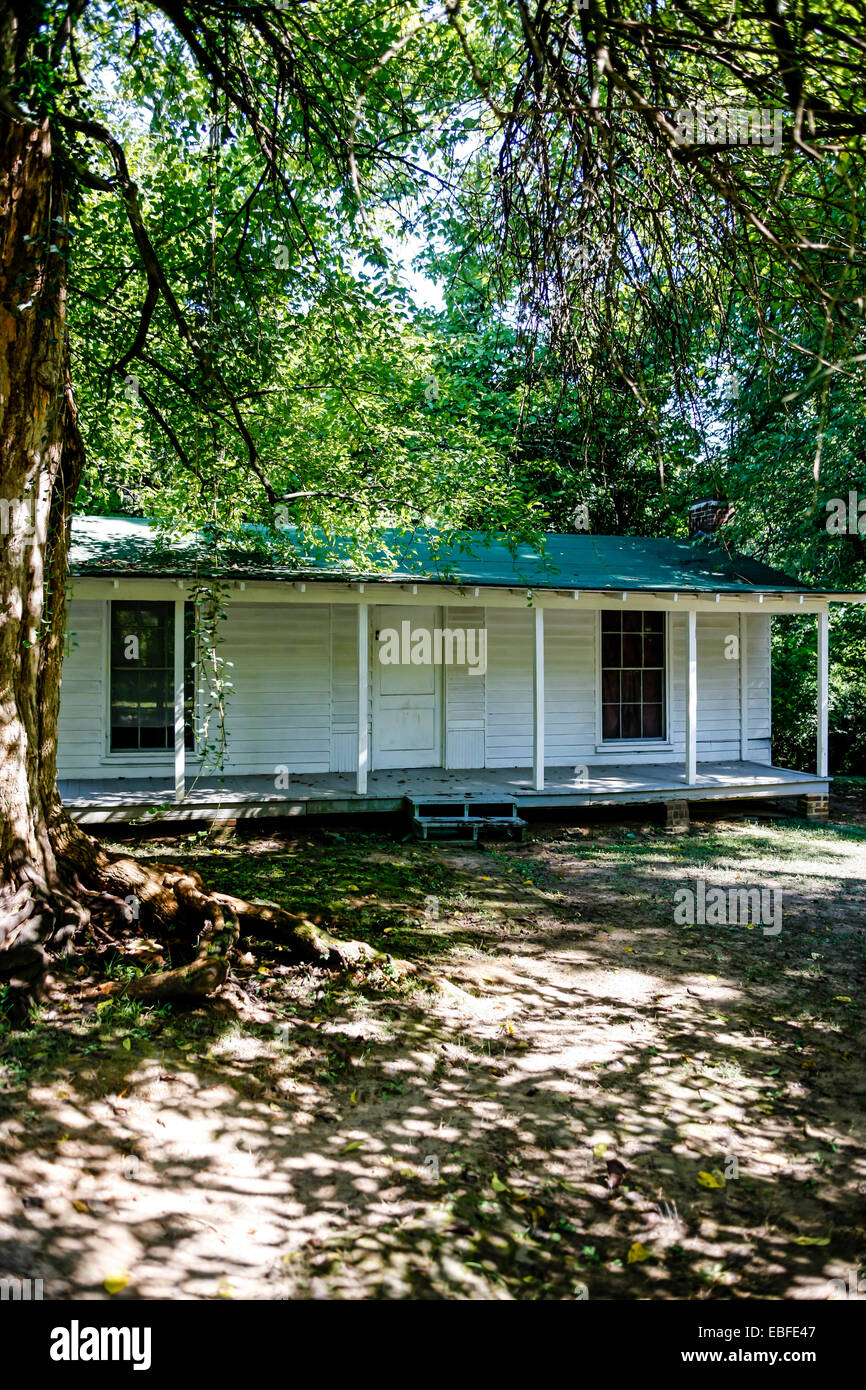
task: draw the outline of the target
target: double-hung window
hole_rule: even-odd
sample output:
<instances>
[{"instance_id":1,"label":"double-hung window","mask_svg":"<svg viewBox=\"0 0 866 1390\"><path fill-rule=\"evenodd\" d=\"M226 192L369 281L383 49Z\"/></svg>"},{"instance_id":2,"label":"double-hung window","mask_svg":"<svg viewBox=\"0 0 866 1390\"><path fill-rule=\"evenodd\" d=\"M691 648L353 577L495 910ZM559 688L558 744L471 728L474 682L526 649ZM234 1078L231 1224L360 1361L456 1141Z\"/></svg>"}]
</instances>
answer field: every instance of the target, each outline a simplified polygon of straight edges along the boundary
<instances>
[{"instance_id":1,"label":"double-hung window","mask_svg":"<svg viewBox=\"0 0 866 1390\"><path fill-rule=\"evenodd\" d=\"M664 739L666 726L665 689L665 616L661 611L602 611L601 618L601 664L602 738L606 741L621 740Z\"/></svg>"},{"instance_id":2,"label":"double-hung window","mask_svg":"<svg viewBox=\"0 0 866 1390\"><path fill-rule=\"evenodd\" d=\"M174 746L174 602L122 600L110 603L110 752L115 753L171 750ZM184 604L185 688L185 746L193 747L194 665L193 604Z\"/></svg>"}]
</instances>

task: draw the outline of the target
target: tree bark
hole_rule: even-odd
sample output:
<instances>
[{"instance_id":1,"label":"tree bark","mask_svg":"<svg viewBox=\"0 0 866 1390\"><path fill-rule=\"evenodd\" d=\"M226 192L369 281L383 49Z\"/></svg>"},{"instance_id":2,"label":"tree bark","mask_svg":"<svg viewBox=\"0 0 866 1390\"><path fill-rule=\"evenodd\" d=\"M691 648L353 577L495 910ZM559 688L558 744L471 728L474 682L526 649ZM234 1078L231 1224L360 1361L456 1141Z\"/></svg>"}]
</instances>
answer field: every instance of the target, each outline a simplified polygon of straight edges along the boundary
<instances>
[{"instance_id":1,"label":"tree bark","mask_svg":"<svg viewBox=\"0 0 866 1390\"><path fill-rule=\"evenodd\" d=\"M66 270L68 198L55 163L48 124L28 125L2 113L0 117L0 145L4 152L0 169L0 953L5 971L29 976L43 968L48 943L58 946L86 916L63 884L52 841L52 828L63 816L56 788L56 738L66 613L66 574L72 504L81 474L82 450L70 385Z\"/></svg>"},{"instance_id":2,"label":"tree bark","mask_svg":"<svg viewBox=\"0 0 866 1390\"><path fill-rule=\"evenodd\" d=\"M0 981L25 999L42 983L48 964L85 932L91 917L86 903L100 897L122 918L126 898L134 894L148 927L177 926L192 958L188 963L120 987L142 999L210 996L226 982L239 929L277 939L299 958L342 969L391 960L363 943L338 941L316 924L271 904L255 904L208 890L197 873L170 865L142 863L131 856L112 856L68 818L56 788L57 729L67 604L67 567L72 511L84 459L71 384L67 318L68 191L52 147L50 125L32 123L0 107L0 430Z\"/></svg>"}]
</instances>

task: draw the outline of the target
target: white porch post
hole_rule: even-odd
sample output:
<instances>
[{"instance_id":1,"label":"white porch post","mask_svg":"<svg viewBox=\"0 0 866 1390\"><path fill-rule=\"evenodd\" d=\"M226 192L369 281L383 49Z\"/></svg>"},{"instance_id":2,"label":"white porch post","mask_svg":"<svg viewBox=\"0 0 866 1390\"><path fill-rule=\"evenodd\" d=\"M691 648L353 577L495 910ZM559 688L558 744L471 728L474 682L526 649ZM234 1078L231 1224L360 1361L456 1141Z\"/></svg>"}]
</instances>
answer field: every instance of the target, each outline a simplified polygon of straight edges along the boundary
<instances>
[{"instance_id":1,"label":"white porch post","mask_svg":"<svg viewBox=\"0 0 866 1390\"><path fill-rule=\"evenodd\" d=\"M174 751L175 785L174 797L175 803L183 802L185 795L185 646L184 602L183 598L177 598L174 604L174 649L173 653L174 717Z\"/></svg>"},{"instance_id":2,"label":"white porch post","mask_svg":"<svg viewBox=\"0 0 866 1390\"><path fill-rule=\"evenodd\" d=\"M748 616L742 612L739 616L739 631L738 635L739 649L739 665L740 725L740 761L749 761L749 724L748 701Z\"/></svg>"},{"instance_id":3,"label":"white porch post","mask_svg":"<svg viewBox=\"0 0 866 1390\"><path fill-rule=\"evenodd\" d=\"M828 776L829 681L829 616L826 610L817 615L817 774L822 777Z\"/></svg>"},{"instance_id":4,"label":"white porch post","mask_svg":"<svg viewBox=\"0 0 866 1390\"><path fill-rule=\"evenodd\" d=\"M540 791L544 789L545 733L544 710L545 687L544 670L544 613L542 608L534 608L533 708L533 789Z\"/></svg>"},{"instance_id":5,"label":"white porch post","mask_svg":"<svg viewBox=\"0 0 866 1390\"><path fill-rule=\"evenodd\" d=\"M696 779L697 683L696 610L692 609L687 612L687 643L686 666L687 685L686 696L686 720L685 779L687 785L695 785Z\"/></svg>"},{"instance_id":6,"label":"white porch post","mask_svg":"<svg viewBox=\"0 0 866 1390\"><path fill-rule=\"evenodd\" d=\"M369 763L369 713L368 709L369 687L369 643L368 604L363 602L358 604L357 615L358 619L357 628L358 715L357 770L356 790L359 795L366 795Z\"/></svg>"}]
</instances>

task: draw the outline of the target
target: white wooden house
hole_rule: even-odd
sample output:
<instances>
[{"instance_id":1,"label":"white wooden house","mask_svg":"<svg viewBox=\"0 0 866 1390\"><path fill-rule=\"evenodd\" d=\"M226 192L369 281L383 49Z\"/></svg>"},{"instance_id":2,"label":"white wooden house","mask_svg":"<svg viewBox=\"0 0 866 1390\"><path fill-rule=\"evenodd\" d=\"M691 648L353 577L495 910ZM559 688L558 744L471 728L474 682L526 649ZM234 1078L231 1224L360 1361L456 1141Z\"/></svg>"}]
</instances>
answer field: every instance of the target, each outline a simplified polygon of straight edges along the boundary
<instances>
[{"instance_id":1,"label":"white wooden house","mask_svg":"<svg viewBox=\"0 0 866 1390\"><path fill-rule=\"evenodd\" d=\"M797 796L812 814L827 807L827 622L830 601L863 601L864 596L813 590L769 568L704 542L550 534L545 557L478 540L467 550L441 552L428 536L388 574L355 574L335 561L287 568L258 551L232 555L221 656L233 666L223 775L200 773L193 735L190 643L184 632L190 589L204 556L192 543L166 551L142 519L79 517L73 527L70 629L62 683L59 747L60 790L73 815L85 822L130 819L170 803L172 819L399 809L406 802L512 802L517 807L687 801L711 798ZM787 613L814 615L818 628L816 773L771 766L770 618Z\"/></svg>"}]
</instances>

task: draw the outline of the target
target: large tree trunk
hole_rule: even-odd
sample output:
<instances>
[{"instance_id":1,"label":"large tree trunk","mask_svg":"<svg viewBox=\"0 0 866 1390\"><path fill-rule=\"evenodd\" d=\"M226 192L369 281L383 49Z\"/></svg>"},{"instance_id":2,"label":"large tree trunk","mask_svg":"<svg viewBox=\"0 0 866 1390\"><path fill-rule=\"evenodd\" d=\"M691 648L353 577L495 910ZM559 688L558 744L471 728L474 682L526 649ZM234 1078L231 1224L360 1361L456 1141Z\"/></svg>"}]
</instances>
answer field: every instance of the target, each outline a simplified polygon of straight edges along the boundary
<instances>
[{"instance_id":1,"label":"large tree trunk","mask_svg":"<svg viewBox=\"0 0 866 1390\"><path fill-rule=\"evenodd\" d=\"M0 317L0 953L4 969L27 977L41 969L47 946L61 942L86 915L64 887L52 841L52 827L63 817L55 784L57 720L66 610L65 588L71 509L80 476L82 453L70 387L66 307L67 197L53 159L49 125L29 125L0 115Z\"/></svg>"},{"instance_id":2,"label":"large tree trunk","mask_svg":"<svg viewBox=\"0 0 866 1390\"><path fill-rule=\"evenodd\" d=\"M252 904L208 891L197 874L171 865L143 864L131 856L111 856L65 815L56 787L57 726L66 613L67 564L71 514L84 460L70 381L66 267L68 198L52 150L50 129L0 113L0 145L4 151L0 182L0 610L0 984L10 985L25 999L44 979L47 964L86 932L94 899L107 906L121 922L131 914L125 899L134 895L148 927L179 926L190 960L125 988L141 998L211 995L225 983L239 930L279 939L300 958L343 968L384 957L360 943L340 942L309 920L291 915L273 904Z\"/></svg>"}]
</instances>

